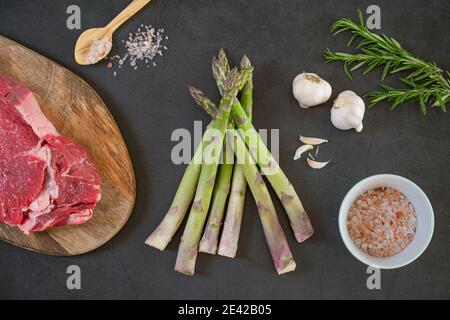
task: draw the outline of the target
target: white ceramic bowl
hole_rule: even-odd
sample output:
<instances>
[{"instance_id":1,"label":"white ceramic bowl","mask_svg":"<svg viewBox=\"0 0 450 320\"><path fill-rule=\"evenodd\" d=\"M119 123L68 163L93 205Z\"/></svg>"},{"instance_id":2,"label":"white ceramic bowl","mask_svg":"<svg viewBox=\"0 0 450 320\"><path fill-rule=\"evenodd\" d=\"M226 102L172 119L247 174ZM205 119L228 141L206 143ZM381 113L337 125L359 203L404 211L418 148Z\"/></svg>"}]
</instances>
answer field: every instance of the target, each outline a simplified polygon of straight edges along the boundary
<instances>
[{"instance_id":1,"label":"white ceramic bowl","mask_svg":"<svg viewBox=\"0 0 450 320\"><path fill-rule=\"evenodd\" d=\"M386 174L381 174L366 178L355 185L346 195L341 205L339 215L339 227L341 236L347 248L357 259L366 264L381 269L392 269L404 266L414 261L425 251L431 240L434 228L434 216L432 207L429 200L425 194L416 184L405 178L396 175ZM353 242L349 234L347 226L347 218L349 210L356 199L363 193L371 189L379 187L391 187L403 193L410 201L415 209L417 217L417 224L416 233L414 239L404 250L392 257L374 257L367 254L357 247Z\"/></svg>"}]
</instances>

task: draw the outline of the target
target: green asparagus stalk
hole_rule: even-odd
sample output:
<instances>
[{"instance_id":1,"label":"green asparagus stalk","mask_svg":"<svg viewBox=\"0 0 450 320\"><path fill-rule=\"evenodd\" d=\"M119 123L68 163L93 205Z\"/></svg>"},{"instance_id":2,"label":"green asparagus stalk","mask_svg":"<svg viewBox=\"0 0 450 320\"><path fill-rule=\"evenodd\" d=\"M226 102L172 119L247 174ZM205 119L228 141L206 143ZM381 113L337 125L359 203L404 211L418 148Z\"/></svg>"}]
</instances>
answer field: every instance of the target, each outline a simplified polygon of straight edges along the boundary
<instances>
[{"instance_id":1,"label":"green asparagus stalk","mask_svg":"<svg viewBox=\"0 0 450 320\"><path fill-rule=\"evenodd\" d=\"M240 165L235 165L233 174L230 197L229 200L223 229L218 250L218 254L232 258L236 256L243 214L246 189L247 186L244 173ZM251 119L252 115L253 97L253 82L251 77L244 86L241 92L241 104L249 118ZM251 67L250 61L246 55L244 55L241 61L241 69L246 69ZM224 63L221 65L228 65L226 57L222 57Z\"/></svg>"},{"instance_id":2,"label":"green asparagus stalk","mask_svg":"<svg viewBox=\"0 0 450 320\"><path fill-rule=\"evenodd\" d=\"M220 102L219 114L216 119L212 128L206 130L205 135L206 139L202 140L204 150L212 146L214 152L211 153L210 159L202 164L202 168L193 202L185 229L180 244L176 261L175 270L181 273L189 275L193 275L195 271L195 264L198 251L198 246L203 229L210 204L217 171L225 133L230 115L231 106L238 92L246 82L249 74L253 70L245 70L240 73L234 68L228 75L225 84L226 91ZM216 57L213 60L213 68L219 69Z\"/></svg>"},{"instance_id":3,"label":"green asparagus stalk","mask_svg":"<svg viewBox=\"0 0 450 320\"><path fill-rule=\"evenodd\" d=\"M224 163L220 165L219 173L219 177L214 189L213 197L210 211L203 235L199 245L199 251L205 253L216 254L220 230L222 223L227 200L230 190L231 180L233 172L234 154L230 148L227 148L226 143L224 143L223 154ZM226 77L230 70L228 62L224 50L220 50L217 61L219 67L212 66L214 70L223 70L225 74L223 75ZM210 114L214 119L218 113L213 111L218 110L212 102L204 106L206 112Z\"/></svg>"},{"instance_id":4,"label":"green asparagus stalk","mask_svg":"<svg viewBox=\"0 0 450 320\"><path fill-rule=\"evenodd\" d=\"M234 154L230 147L224 142L223 151L223 162L220 166L218 180L215 186L211 207L203 235L199 245L199 252L214 254L217 254L217 247L219 236L220 228L222 224L227 199L230 191L230 187L233 170L233 160Z\"/></svg>"},{"instance_id":5,"label":"green asparagus stalk","mask_svg":"<svg viewBox=\"0 0 450 320\"><path fill-rule=\"evenodd\" d=\"M282 170L274 157L273 157L242 107L237 98L232 105L231 115L235 124L241 131L252 155L259 165L262 171L267 177L282 203L287 213L297 241L302 243L314 233L311 223L295 190ZM198 104L203 105L205 100L209 100L199 89L195 98Z\"/></svg>"}]
</instances>

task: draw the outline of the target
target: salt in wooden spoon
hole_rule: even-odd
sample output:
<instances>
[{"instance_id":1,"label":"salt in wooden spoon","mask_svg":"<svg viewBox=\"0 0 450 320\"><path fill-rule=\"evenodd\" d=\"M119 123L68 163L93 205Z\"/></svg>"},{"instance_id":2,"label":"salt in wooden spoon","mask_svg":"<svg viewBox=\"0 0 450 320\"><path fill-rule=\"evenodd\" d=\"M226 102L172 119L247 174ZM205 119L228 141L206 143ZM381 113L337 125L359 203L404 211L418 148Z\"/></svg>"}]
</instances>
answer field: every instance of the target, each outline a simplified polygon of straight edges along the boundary
<instances>
[{"instance_id":1,"label":"salt in wooden spoon","mask_svg":"<svg viewBox=\"0 0 450 320\"><path fill-rule=\"evenodd\" d=\"M106 26L102 28L92 28L85 31L80 35L76 43L74 54L76 62L81 65L94 64L103 59L110 52L112 44L112 35L121 25L152 0L134 0ZM91 45L96 40L100 40L107 44L102 46L102 50L96 57L96 61L89 61L87 58Z\"/></svg>"}]
</instances>

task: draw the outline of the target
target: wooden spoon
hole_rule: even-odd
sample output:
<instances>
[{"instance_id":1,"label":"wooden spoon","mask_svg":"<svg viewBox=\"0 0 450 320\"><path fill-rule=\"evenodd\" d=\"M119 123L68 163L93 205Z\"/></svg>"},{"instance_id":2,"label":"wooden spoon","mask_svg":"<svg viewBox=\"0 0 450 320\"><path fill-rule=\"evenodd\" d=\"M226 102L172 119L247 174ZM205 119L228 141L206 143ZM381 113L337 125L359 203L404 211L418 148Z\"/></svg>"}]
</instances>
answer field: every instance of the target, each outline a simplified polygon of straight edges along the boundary
<instances>
[{"instance_id":1,"label":"wooden spoon","mask_svg":"<svg viewBox=\"0 0 450 320\"><path fill-rule=\"evenodd\" d=\"M109 53L110 49L104 52L102 56L99 56L97 61L93 62L87 61L86 57L89 51L92 42L96 40L100 40L104 38L108 40L112 44L112 36L115 31L125 22L136 13L140 10L147 4L152 0L134 0L106 26L102 28L92 28L85 31L80 35L76 43L75 48L74 54L76 62L81 65L86 65L96 63L104 58Z\"/></svg>"}]
</instances>

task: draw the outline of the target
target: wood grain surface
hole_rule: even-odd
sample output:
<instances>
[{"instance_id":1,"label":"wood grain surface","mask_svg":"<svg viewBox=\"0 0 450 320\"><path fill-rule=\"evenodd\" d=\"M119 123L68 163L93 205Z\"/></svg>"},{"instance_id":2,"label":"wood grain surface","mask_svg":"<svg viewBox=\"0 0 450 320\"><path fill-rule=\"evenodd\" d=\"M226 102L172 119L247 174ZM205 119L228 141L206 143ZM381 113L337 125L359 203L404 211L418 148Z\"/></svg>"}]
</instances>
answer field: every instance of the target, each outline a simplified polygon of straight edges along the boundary
<instances>
[{"instance_id":1,"label":"wood grain surface","mask_svg":"<svg viewBox=\"0 0 450 320\"><path fill-rule=\"evenodd\" d=\"M62 134L86 147L102 178L102 198L95 209L93 218L83 225L59 227L25 236L17 227L16 228L0 222L0 239L23 248L50 255L68 256L82 254L97 248L112 238L125 224L131 214L135 201L136 189L134 172L127 149L117 125L105 104L95 91L82 79L54 62L27 48L0 35L0 74L5 74L24 84L34 93L44 113L57 129Z\"/></svg>"}]
</instances>

